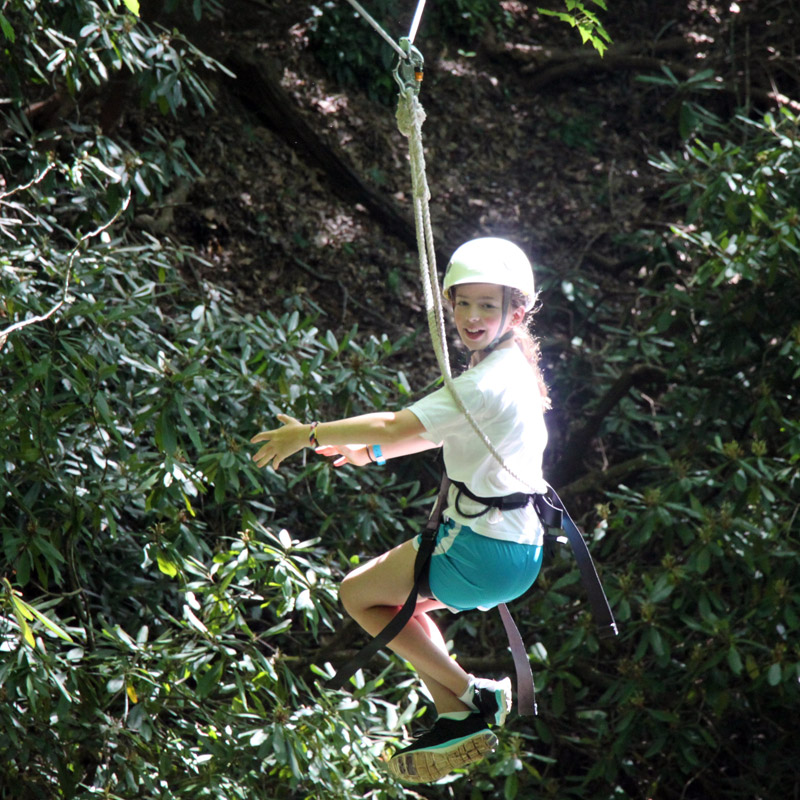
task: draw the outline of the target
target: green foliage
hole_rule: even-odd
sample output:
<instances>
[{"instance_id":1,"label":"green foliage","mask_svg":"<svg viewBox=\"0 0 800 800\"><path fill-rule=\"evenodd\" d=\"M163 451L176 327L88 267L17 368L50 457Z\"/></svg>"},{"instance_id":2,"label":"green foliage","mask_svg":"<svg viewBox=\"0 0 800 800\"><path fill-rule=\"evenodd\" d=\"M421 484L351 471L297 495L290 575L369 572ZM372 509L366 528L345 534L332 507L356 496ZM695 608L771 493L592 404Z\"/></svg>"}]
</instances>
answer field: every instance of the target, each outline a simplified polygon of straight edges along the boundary
<instances>
[{"instance_id":1,"label":"green foliage","mask_svg":"<svg viewBox=\"0 0 800 800\"><path fill-rule=\"evenodd\" d=\"M417 694L357 675L355 697L320 692L315 680L328 669L309 655L341 626L335 583L367 539L378 550L408 531L402 512L424 502L417 483L404 483L387 470L339 471L318 459L286 465L280 475L255 469L248 439L283 410L300 416L357 413L409 394L405 376L384 366L397 350L389 340L319 331L317 310L290 306L282 314L242 314L224 289L185 278L205 267L191 250L138 231L133 211L157 214L173 184L199 175L182 141L153 124L104 135L95 124L92 105L117 72L134 76L143 102L174 113L190 101L207 110L211 97L193 69L214 64L175 32L156 32L111 3L5 4L3 8L17 45L2 52L4 95L11 97L0 164L8 182L0 185L0 423L6 434L0 468L0 694L0 798L146 797L396 797L399 790L377 769L380 752L419 711ZM28 118L30 100L48 92L50 79L63 84L80 113L65 108L46 128L35 129ZM326 535L301 541L287 531L288 526ZM346 505L335 495L344 483L350 498Z\"/></svg>"},{"instance_id":2,"label":"green foliage","mask_svg":"<svg viewBox=\"0 0 800 800\"><path fill-rule=\"evenodd\" d=\"M392 48L348 3L326 2L321 6L311 5L312 16L307 20L309 42L317 59L324 65L336 82L343 86L358 86L367 91L372 98L389 106L396 96L397 86L392 76L396 55ZM370 6L369 13L395 42L407 31L399 32L388 22L394 4L386 0L379 0Z\"/></svg>"},{"instance_id":3,"label":"green foliage","mask_svg":"<svg viewBox=\"0 0 800 800\"><path fill-rule=\"evenodd\" d=\"M75 99L82 93L105 86L113 76L131 74L142 104L155 103L163 113L174 113L193 101L199 109L210 108L212 100L209 90L197 73L200 68L223 69L219 64L199 50L177 31L149 25L125 12L117 3L82 0L44 4L29 0L13 0L5 6L6 22L15 32L15 47L0 54L4 82L15 95L16 107L33 99L32 92L54 85Z\"/></svg>"},{"instance_id":4,"label":"green foliage","mask_svg":"<svg viewBox=\"0 0 800 800\"><path fill-rule=\"evenodd\" d=\"M709 69L699 71L683 81L679 80L668 66L664 65L662 69L663 75L641 75L636 78L639 82L670 89L671 95L664 108L664 113L667 118L677 120L679 135L684 140L695 134L701 135L706 131L712 132L721 128L719 117L711 113L696 97L709 92L719 91L722 87L721 81L715 77L713 70Z\"/></svg>"},{"instance_id":5,"label":"green foliage","mask_svg":"<svg viewBox=\"0 0 800 800\"><path fill-rule=\"evenodd\" d=\"M692 141L680 155L663 155L654 162L675 184L667 199L684 218L668 235L640 232L636 245L651 254L627 291L598 302L600 287L585 273L569 275L564 290L575 320L574 353L564 359L553 395L574 400L566 415L592 416L612 386L635 368L648 370L649 383L627 392L597 432L605 451L615 453L609 471L623 476L598 501L592 538L607 590L623 634L608 648L598 641L590 623L575 613L585 605L572 563L559 557L546 568L525 608L540 642L533 650L544 711L535 726L539 752L558 758L558 764L520 778L523 786L558 789L558 796L688 797L772 795L795 780L793 730L784 710L800 704L800 585L796 498L800 482L800 408L796 390L800 369L796 309L800 299L798 260L798 120L787 112L760 122L741 119L717 142Z\"/></svg>"},{"instance_id":6,"label":"green foliage","mask_svg":"<svg viewBox=\"0 0 800 800\"><path fill-rule=\"evenodd\" d=\"M26 600L6 589L14 613L3 616L5 715L1 747L25 754L9 762L6 785L24 780L43 788L72 773L66 797L78 796L77 783L151 792L159 780L171 786L169 797L254 788L271 772L290 792L322 782L319 797L348 795L353 780L376 782L375 767L356 767L377 757L381 738L402 723L389 703L372 700L373 713L347 724L348 702L342 710L323 697L315 706L313 685L281 653L307 653L339 624L335 585L339 560L315 541L300 543L271 527L283 519L297 527L388 540L403 526L394 508L415 505L417 489L380 470L331 478L331 466L320 461L260 474L250 460L249 437L282 410L302 416L360 412L405 391L403 379L379 365L395 351L386 340L364 342L322 334L300 312L241 316L223 291L205 284L202 299L188 292L177 269L191 254L153 242L140 245L109 239L80 256L70 297L55 323L32 327L10 335L3 350L1 419L5 430L19 431L5 450L0 485L0 516L5 568ZM48 276L14 269L22 254L12 249L2 274L9 318L41 313L60 286ZM368 721L379 743L365 746L349 732ZM59 616L48 625L35 607L43 597ZM66 629L76 644L58 647L56 626ZM97 752L79 770L73 760L85 747ZM55 710L61 722L34 748ZM343 512L335 496L343 482L350 498ZM129 754L101 763L100 750Z\"/></svg>"},{"instance_id":7,"label":"green foliage","mask_svg":"<svg viewBox=\"0 0 800 800\"><path fill-rule=\"evenodd\" d=\"M589 3L585 3L580 0L563 0L567 11L556 11L538 7L538 12L544 15L553 17L577 29L583 44L589 43L596 49L600 56L603 56L612 40L596 13L591 7ZM604 0L590 0L591 4L595 5L604 10L608 9Z\"/></svg>"}]
</instances>

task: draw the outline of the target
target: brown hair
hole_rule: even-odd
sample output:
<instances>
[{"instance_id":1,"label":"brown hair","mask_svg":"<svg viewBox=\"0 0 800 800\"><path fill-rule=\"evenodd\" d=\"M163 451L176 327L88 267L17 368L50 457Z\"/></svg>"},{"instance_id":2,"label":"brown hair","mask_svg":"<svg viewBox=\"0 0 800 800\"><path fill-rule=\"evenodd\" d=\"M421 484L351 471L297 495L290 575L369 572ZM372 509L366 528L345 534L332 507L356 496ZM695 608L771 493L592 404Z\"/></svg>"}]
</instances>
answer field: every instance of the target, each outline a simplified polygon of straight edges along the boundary
<instances>
[{"instance_id":1,"label":"brown hair","mask_svg":"<svg viewBox=\"0 0 800 800\"><path fill-rule=\"evenodd\" d=\"M522 321L512 329L514 333L514 340L531 366L534 372L545 409L551 408L551 404L548 390L540 366L541 352L538 339L532 333L530 327L532 323L532 316L539 308L535 305L526 313ZM517 289L511 288L510 303L510 309L524 308L528 300L527 295ZM480 362L486 355L481 351L474 351L469 362L473 366ZM455 303L455 290L452 294L453 303Z\"/></svg>"}]
</instances>

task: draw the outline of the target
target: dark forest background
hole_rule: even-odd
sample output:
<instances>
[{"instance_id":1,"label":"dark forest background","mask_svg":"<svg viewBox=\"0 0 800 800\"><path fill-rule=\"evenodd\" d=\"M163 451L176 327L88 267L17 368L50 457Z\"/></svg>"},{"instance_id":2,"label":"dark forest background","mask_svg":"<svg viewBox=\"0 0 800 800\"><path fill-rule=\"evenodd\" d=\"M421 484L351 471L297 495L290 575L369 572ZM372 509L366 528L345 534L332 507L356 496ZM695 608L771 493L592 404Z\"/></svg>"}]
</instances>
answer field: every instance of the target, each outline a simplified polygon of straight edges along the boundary
<instances>
[{"instance_id":1,"label":"dark forest background","mask_svg":"<svg viewBox=\"0 0 800 800\"><path fill-rule=\"evenodd\" d=\"M555 546L534 589L514 604L536 677L540 715L509 720L494 756L433 786L401 787L382 768L382 756L433 719L415 675L389 654L378 655L347 692L326 692L322 680L365 640L339 610L336 583L351 566L410 536L425 520L441 467L429 453L377 468L335 470L309 452L274 473L254 468L249 438L283 411L310 421L405 405L437 384L419 282L406 140L396 129L392 50L345 2L64 0L1 0L0 25L0 797L14 800L91 798L234 799L450 798L454 800L800 798L796 735L800 695L800 400L800 153L796 1L614 0L540 7L520 0L429 0L415 44L425 58L423 133L439 267L459 243L477 235L507 236L531 253L541 298L534 324L552 397L546 472L585 532L622 631L616 641L599 640L570 552ZM512 668L498 616L476 612L441 618L465 668L496 677ZM415 4L372 0L364 5L395 40L407 33Z\"/></svg>"}]
</instances>

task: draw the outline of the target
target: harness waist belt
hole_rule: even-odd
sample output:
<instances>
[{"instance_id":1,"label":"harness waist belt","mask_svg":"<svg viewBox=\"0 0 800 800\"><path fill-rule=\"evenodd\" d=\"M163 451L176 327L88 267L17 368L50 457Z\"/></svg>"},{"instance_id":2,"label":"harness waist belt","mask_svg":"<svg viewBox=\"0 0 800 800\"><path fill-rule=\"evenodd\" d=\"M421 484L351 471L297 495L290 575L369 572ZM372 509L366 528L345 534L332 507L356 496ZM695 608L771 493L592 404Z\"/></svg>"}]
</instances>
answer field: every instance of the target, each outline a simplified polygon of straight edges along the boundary
<instances>
[{"instance_id":1,"label":"harness waist belt","mask_svg":"<svg viewBox=\"0 0 800 800\"><path fill-rule=\"evenodd\" d=\"M472 500L490 508L496 508L502 511L507 510L514 510L527 506L536 495L528 494L519 492L508 495L496 497L485 497L479 496L474 493L467 487L465 483L451 479L451 483L463 494Z\"/></svg>"}]
</instances>

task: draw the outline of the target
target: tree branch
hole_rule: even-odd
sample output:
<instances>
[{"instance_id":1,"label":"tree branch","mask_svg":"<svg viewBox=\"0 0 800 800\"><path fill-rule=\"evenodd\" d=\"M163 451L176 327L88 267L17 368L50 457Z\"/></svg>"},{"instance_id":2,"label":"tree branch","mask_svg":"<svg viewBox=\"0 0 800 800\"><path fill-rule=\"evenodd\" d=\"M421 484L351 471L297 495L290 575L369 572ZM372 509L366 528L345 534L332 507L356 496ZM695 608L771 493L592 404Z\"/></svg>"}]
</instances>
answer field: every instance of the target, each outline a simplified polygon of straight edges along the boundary
<instances>
[{"instance_id":1,"label":"tree branch","mask_svg":"<svg viewBox=\"0 0 800 800\"><path fill-rule=\"evenodd\" d=\"M560 498L568 506L572 500L584 494L597 491L610 486L616 486L628 475L640 472L647 468L653 468L657 466L644 454L613 465L606 470L596 470L585 475L580 478L565 485L556 484Z\"/></svg>"},{"instance_id":2,"label":"tree branch","mask_svg":"<svg viewBox=\"0 0 800 800\"><path fill-rule=\"evenodd\" d=\"M0 194L0 202L20 192L25 191L41 181L56 166L56 162L50 162L45 169L38 174L26 184L18 186L11 190L11 191Z\"/></svg>"},{"instance_id":3,"label":"tree branch","mask_svg":"<svg viewBox=\"0 0 800 800\"><path fill-rule=\"evenodd\" d=\"M83 243L107 230L127 208L131 199L130 191L124 202L111 218L98 228L80 237L70 253L65 276L61 299L46 313L19 321L0 331L0 350L4 347L6 340L10 334L27 326L45 321L54 315L68 300L73 264L78 251Z\"/></svg>"},{"instance_id":4,"label":"tree branch","mask_svg":"<svg viewBox=\"0 0 800 800\"><path fill-rule=\"evenodd\" d=\"M320 169L328 177L332 190L347 203L361 203L386 231L416 250L417 240L414 223L390 197L384 196L367 185L337 150L324 141L299 112L293 100L284 90L268 65L236 52L226 59L225 66L238 76L230 81L230 89L259 118L261 122L283 138L295 150L302 152L306 162ZM442 263L446 263L446 253L437 249L436 258Z\"/></svg>"},{"instance_id":5,"label":"tree branch","mask_svg":"<svg viewBox=\"0 0 800 800\"><path fill-rule=\"evenodd\" d=\"M603 421L613 409L632 388L639 388L664 380L665 374L661 368L644 364L634 366L616 380L600 400L595 410L587 419L586 423L569 438L558 461L550 473L550 480L556 486L562 485L579 469L592 441L598 433Z\"/></svg>"}]
</instances>

